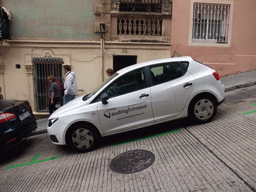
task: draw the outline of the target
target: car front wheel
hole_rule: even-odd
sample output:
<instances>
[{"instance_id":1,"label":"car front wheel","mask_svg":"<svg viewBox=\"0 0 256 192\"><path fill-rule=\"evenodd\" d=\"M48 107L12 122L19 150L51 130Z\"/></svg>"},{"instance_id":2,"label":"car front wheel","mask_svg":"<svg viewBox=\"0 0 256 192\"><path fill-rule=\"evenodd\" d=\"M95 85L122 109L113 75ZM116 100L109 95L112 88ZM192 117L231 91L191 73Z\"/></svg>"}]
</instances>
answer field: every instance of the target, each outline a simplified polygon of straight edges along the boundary
<instances>
[{"instance_id":1,"label":"car front wheel","mask_svg":"<svg viewBox=\"0 0 256 192\"><path fill-rule=\"evenodd\" d=\"M189 110L190 117L196 121L198 123L205 123L211 121L214 117L217 111L217 106L216 102L212 97L206 96L201 96L203 97L198 97L194 99L191 103Z\"/></svg>"},{"instance_id":2,"label":"car front wheel","mask_svg":"<svg viewBox=\"0 0 256 192\"><path fill-rule=\"evenodd\" d=\"M67 145L79 152L87 152L92 150L98 145L99 141L99 135L96 130L92 126L88 125L77 125L73 127L67 132Z\"/></svg>"}]
</instances>

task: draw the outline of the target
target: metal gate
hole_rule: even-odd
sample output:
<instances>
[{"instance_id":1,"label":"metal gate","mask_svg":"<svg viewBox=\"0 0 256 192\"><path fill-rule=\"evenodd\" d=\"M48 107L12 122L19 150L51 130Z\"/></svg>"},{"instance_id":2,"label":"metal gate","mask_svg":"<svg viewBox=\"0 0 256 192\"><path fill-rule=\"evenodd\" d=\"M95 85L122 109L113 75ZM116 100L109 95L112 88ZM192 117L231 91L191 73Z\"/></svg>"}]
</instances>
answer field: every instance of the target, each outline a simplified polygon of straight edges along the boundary
<instances>
[{"instance_id":1,"label":"metal gate","mask_svg":"<svg viewBox=\"0 0 256 192\"><path fill-rule=\"evenodd\" d=\"M48 112L49 110L49 99L48 92L50 85L48 78L48 76L53 75L55 76L57 80L61 83L63 83L62 76L62 64L64 63L62 58L56 57L32 57L32 62L34 66L36 77L34 78L35 84L35 106L36 106L35 110L38 112Z\"/></svg>"}]
</instances>

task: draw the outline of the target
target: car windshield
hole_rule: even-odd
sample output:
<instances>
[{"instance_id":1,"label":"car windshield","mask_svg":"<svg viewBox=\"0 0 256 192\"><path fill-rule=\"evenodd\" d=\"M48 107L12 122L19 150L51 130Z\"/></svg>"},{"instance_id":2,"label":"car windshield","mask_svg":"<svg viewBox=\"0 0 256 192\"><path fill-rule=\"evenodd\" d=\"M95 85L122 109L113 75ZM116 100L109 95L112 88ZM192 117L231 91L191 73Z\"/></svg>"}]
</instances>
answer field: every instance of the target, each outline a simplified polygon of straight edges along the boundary
<instances>
[{"instance_id":1,"label":"car windshield","mask_svg":"<svg viewBox=\"0 0 256 192\"><path fill-rule=\"evenodd\" d=\"M85 101L92 97L95 93L96 93L105 85L110 81L117 76L118 76L118 73L114 73L112 76L107 79L98 87L92 92L88 94L87 94L83 97L83 101Z\"/></svg>"}]
</instances>

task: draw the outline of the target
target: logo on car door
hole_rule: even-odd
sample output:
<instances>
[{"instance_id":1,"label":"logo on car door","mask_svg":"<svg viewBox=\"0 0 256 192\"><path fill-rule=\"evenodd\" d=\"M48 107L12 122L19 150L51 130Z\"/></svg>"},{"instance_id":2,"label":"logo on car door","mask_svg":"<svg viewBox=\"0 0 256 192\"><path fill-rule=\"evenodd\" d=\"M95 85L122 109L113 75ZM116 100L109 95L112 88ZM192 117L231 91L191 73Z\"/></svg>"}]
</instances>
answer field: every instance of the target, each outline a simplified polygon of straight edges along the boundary
<instances>
[{"instance_id":1,"label":"logo on car door","mask_svg":"<svg viewBox=\"0 0 256 192\"><path fill-rule=\"evenodd\" d=\"M141 110L148 108L146 107L148 106L144 103L141 103L137 104L131 105L125 108L121 109L113 108L108 110L104 112L104 116L107 118L110 118L116 116L124 115L128 117L130 117L134 116L134 113L140 111L140 112L140 114L144 114L145 113L141 113L142 112ZM129 114L132 114L132 116L129 116ZM119 118L118 120L120 120Z\"/></svg>"}]
</instances>

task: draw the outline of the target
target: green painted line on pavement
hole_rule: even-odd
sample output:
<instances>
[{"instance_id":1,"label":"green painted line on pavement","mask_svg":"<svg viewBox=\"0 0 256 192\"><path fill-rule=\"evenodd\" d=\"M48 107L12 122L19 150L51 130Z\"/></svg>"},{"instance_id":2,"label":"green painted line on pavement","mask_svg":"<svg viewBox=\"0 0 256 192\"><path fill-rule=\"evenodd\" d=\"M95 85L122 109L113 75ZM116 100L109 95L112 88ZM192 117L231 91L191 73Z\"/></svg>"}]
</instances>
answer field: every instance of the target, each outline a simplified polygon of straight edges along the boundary
<instances>
[{"instance_id":1,"label":"green painted line on pavement","mask_svg":"<svg viewBox=\"0 0 256 192\"><path fill-rule=\"evenodd\" d=\"M146 137L136 139L128 141L121 143L114 144L113 146L116 146L124 144L133 142L147 139L160 136L169 134L174 133L181 131L181 129L177 129L177 130L170 131L154 135L153 135Z\"/></svg>"},{"instance_id":2,"label":"green painted line on pavement","mask_svg":"<svg viewBox=\"0 0 256 192\"><path fill-rule=\"evenodd\" d=\"M6 170L19 167L25 166L29 165L43 162L52 160L60 158L60 156L54 157L49 158L40 160L37 161L38 157L43 153L39 153L28 163L27 163L11 166L4 169Z\"/></svg>"},{"instance_id":3,"label":"green painted line on pavement","mask_svg":"<svg viewBox=\"0 0 256 192\"><path fill-rule=\"evenodd\" d=\"M252 111L246 112L244 113L245 115L248 114L256 113L256 110L254 110ZM256 103L253 103L255 104L253 104L251 105L256 106Z\"/></svg>"}]
</instances>

